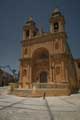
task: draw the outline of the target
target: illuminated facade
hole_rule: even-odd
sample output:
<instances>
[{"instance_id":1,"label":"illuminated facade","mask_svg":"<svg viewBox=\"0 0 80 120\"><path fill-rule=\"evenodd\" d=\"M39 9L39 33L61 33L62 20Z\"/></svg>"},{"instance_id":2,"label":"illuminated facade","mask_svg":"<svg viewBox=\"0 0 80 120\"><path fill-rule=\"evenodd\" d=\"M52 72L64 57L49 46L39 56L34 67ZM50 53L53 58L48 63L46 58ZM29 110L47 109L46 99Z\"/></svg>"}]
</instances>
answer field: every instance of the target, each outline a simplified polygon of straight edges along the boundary
<instances>
[{"instance_id":1,"label":"illuminated facade","mask_svg":"<svg viewBox=\"0 0 80 120\"><path fill-rule=\"evenodd\" d=\"M33 21L32 17L29 17L28 21L26 23L23 28L22 50L22 56L20 60L20 75L19 84L19 88L30 89L34 88L34 85L37 90L39 89L40 90L45 89L47 94L47 90L48 92L49 94L53 95L53 93L52 89L61 89L61 87L64 93L65 89L64 91L65 88L68 94L76 92L78 89L78 79L77 77L75 63L73 58L68 44L67 35L65 31L65 22L64 17L60 11L56 8L52 13L50 19L49 24L50 22L50 29L48 33L41 31L43 30L39 31L39 30L36 26L35 22ZM48 91L49 88L50 91ZM43 90L42 93L44 92ZM40 91L39 93L41 93Z\"/></svg>"}]
</instances>

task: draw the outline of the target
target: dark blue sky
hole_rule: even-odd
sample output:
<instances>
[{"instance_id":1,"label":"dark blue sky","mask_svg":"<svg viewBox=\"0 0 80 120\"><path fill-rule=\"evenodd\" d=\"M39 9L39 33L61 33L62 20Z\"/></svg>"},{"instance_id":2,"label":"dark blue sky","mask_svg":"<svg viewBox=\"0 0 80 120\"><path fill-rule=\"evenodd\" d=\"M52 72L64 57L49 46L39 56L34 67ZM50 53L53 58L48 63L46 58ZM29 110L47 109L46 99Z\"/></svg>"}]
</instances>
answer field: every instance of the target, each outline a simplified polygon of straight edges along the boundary
<instances>
[{"instance_id":1,"label":"dark blue sky","mask_svg":"<svg viewBox=\"0 0 80 120\"><path fill-rule=\"evenodd\" d=\"M21 46L20 42L22 39L22 28L29 16L33 16L33 17L36 22L38 26L43 26L45 31L49 31L49 18L51 14L51 13L56 7L60 8L60 9L65 17L66 25L66 31L68 34L68 42L70 46L72 53L75 58L80 58L80 0L0 0L0 65L10 65L12 69L14 68L18 70L19 66L19 59L21 56Z\"/></svg>"}]
</instances>

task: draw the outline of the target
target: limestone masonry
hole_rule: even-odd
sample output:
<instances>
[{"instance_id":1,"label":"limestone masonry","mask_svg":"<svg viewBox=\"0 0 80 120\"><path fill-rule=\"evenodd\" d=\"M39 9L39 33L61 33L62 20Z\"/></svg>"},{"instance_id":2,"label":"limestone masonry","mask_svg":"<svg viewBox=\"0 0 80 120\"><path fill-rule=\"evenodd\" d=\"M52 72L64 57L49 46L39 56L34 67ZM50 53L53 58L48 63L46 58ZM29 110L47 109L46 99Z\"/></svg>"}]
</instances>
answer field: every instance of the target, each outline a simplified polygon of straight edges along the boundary
<instances>
[{"instance_id":1,"label":"limestone masonry","mask_svg":"<svg viewBox=\"0 0 80 120\"><path fill-rule=\"evenodd\" d=\"M65 21L64 17L58 8L56 8L52 13L50 17L49 24L50 22L50 28L49 32L44 32L42 29L40 30L37 28L35 22L34 22L32 17L30 17L23 27L22 49L22 55L20 61L20 71L19 88L30 89L32 89L33 92L30 94L40 95L44 95L42 94L46 93L46 95L69 95L78 91L80 84L80 61L79 59L75 60L72 55L68 43L68 39L67 34L65 31Z\"/></svg>"}]
</instances>

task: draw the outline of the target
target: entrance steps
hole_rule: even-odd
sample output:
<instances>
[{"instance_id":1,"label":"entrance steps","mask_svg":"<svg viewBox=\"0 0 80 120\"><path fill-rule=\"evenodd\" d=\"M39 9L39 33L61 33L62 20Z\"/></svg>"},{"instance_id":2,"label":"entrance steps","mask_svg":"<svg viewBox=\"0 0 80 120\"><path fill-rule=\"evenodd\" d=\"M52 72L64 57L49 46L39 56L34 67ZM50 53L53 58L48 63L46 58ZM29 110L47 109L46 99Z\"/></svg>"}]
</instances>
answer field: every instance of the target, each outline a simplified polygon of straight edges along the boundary
<instances>
[{"instance_id":1,"label":"entrance steps","mask_svg":"<svg viewBox=\"0 0 80 120\"><path fill-rule=\"evenodd\" d=\"M44 94L45 92L45 96L59 96L70 95L70 91L69 88L53 88L49 89L43 88L37 88L36 90L30 89L16 89L10 94L18 95L16 96L30 97L42 97Z\"/></svg>"}]
</instances>

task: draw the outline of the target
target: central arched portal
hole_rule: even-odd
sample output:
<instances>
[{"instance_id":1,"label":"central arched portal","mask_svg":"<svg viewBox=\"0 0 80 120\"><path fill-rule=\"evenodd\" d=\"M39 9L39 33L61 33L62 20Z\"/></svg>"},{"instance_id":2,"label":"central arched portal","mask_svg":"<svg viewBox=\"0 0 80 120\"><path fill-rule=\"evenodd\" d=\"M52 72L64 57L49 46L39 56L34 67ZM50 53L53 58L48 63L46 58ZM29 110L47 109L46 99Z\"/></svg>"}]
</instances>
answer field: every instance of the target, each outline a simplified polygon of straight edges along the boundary
<instances>
[{"instance_id":1,"label":"central arched portal","mask_svg":"<svg viewBox=\"0 0 80 120\"><path fill-rule=\"evenodd\" d=\"M47 83L48 82L49 68L49 53L47 49L43 48L39 48L37 49L33 52L32 59L32 83Z\"/></svg>"},{"instance_id":2,"label":"central arched portal","mask_svg":"<svg viewBox=\"0 0 80 120\"><path fill-rule=\"evenodd\" d=\"M41 72L40 75L40 83L47 83L48 81L48 76L47 72Z\"/></svg>"}]
</instances>

